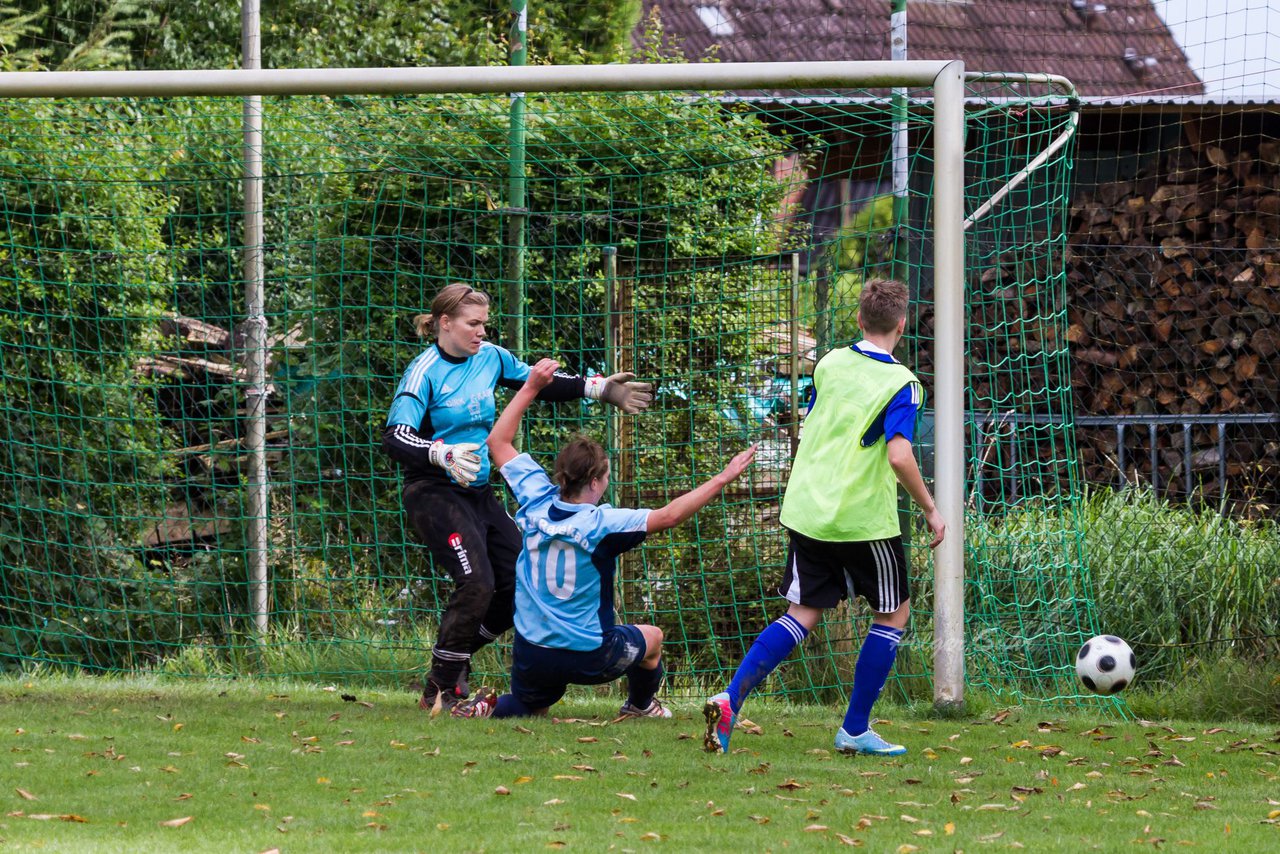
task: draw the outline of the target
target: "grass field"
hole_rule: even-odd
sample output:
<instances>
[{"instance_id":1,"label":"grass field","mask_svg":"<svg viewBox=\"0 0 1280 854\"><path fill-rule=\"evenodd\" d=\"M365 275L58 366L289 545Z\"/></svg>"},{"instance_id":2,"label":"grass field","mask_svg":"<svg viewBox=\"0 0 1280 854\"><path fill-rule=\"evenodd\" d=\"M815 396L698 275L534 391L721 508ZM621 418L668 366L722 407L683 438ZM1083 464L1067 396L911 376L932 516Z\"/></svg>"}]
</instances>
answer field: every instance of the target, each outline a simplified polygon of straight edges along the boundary
<instances>
[{"instance_id":1,"label":"grass field","mask_svg":"<svg viewBox=\"0 0 1280 854\"><path fill-rule=\"evenodd\" d=\"M0 849L53 851L374 851L707 850L770 851L856 846L887 852L1024 849L1038 851L1175 849L1280 850L1280 734L1270 727L1046 717L1017 709L973 718L931 719L905 709L880 709L882 733L909 746L910 754L894 761L833 754L830 742L843 710L758 702L745 710L762 732L736 734L732 755L702 753L700 703L673 701L675 720L609 723L618 699L580 699L556 709L565 721L467 721L426 718L405 694L346 689L237 683L41 678L0 679L0 742L4 757Z\"/></svg>"}]
</instances>

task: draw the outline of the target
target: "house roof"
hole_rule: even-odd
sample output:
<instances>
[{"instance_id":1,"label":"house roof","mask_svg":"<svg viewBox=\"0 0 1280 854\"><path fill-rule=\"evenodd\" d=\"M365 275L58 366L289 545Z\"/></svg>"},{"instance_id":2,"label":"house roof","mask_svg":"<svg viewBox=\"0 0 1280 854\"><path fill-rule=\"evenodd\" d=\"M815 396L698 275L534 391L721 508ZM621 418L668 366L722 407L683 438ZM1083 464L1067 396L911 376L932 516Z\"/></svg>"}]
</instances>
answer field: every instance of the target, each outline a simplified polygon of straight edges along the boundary
<instances>
[{"instance_id":1,"label":"house roof","mask_svg":"<svg viewBox=\"0 0 1280 854\"><path fill-rule=\"evenodd\" d=\"M968 71L1037 72L1064 75L1074 82L1082 96L1097 98L1183 97L1203 94L1204 86L1149 0L909 0L907 6L909 59L964 59ZM664 53L680 47L691 62L713 55L725 63L815 60L886 60L890 58L890 4L885 0L643 0L646 21L656 7L664 28ZM644 25L643 20L634 37L639 43Z\"/></svg>"}]
</instances>

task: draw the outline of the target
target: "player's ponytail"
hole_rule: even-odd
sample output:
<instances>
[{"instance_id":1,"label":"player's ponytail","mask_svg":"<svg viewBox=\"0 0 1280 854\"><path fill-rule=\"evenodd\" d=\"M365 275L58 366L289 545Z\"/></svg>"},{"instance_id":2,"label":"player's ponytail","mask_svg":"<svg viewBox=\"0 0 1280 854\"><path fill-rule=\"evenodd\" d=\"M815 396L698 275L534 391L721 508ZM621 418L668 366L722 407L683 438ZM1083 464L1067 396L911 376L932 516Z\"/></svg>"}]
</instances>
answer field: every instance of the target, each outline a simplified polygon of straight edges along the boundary
<instances>
[{"instance_id":1,"label":"player's ponytail","mask_svg":"<svg viewBox=\"0 0 1280 854\"><path fill-rule=\"evenodd\" d=\"M608 473L609 465L606 451L597 441L582 435L576 435L567 442L558 455L555 462L553 476L561 491L561 496L567 500L579 497L594 479L602 477Z\"/></svg>"},{"instance_id":2,"label":"player's ponytail","mask_svg":"<svg viewBox=\"0 0 1280 854\"><path fill-rule=\"evenodd\" d=\"M487 295L463 283L453 283L442 289L432 300L430 312L413 317L413 324L417 335L422 338L437 338L439 331L439 320L442 316L455 316L463 305L489 306L489 300Z\"/></svg>"}]
</instances>

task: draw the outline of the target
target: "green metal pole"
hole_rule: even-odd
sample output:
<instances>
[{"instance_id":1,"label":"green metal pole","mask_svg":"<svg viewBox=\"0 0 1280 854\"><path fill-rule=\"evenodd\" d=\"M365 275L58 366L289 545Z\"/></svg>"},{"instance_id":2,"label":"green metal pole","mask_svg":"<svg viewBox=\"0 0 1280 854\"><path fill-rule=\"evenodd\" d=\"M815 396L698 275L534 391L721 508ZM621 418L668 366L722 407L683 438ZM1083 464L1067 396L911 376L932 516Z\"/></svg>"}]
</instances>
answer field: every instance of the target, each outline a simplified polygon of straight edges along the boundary
<instances>
[{"instance_id":1,"label":"green metal pole","mask_svg":"<svg viewBox=\"0 0 1280 854\"><path fill-rule=\"evenodd\" d=\"M618 326L620 319L617 314L617 247L606 246L601 249L605 289L605 353L604 372L606 376L616 373L620 357L618 350L619 331ZM610 454L616 453L619 430L617 410L611 410L606 423L606 451ZM609 503L616 503L615 492L616 481L611 478L608 490Z\"/></svg>"},{"instance_id":2,"label":"green metal pole","mask_svg":"<svg viewBox=\"0 0 1280 854\"><path fill-rule=\"evenodd\" d=\"M527 216L525 163L526 109L525 92L510 93L509 128L509 151L505 304L506 315L505 342L516 353L523 356L525 349L525 286L524 275L525 237ZM527 0L512 0L511 7L512 22L509 34L510 56L509 65L517 67L525 66L527 58Z\"/></svg>"},{"instance_id":3,"label":"green metal pole","mask_svg":"<svg viewBox=\"0 0 1280 854\"><path fill-rule=\"evenodd\" d=\"M892 123L893 187L893 254L892 277L905 282L908 271L908 247L904 230L909 221L908 176L908 108L907 89L894 87L891 100ZM891 0L891 60L897 62L907 60L907 0Z\"/></svg>"}]
</instances>

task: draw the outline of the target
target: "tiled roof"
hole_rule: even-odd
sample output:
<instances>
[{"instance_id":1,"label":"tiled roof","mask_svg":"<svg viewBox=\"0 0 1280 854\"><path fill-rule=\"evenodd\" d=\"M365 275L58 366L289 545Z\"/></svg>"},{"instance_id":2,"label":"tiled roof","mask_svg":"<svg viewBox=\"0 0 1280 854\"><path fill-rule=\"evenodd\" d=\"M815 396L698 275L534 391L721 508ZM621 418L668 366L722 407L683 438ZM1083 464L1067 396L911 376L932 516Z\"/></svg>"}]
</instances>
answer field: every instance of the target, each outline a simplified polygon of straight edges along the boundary
<instances>
[{"instance_id":1,"label":"tiled roof","mask_svg":"<svg viewBox=\"0 0 1280 854\"><path fill-rule=\"evenodd\" d=\"M1082 95L1104 98L1199 95L1205 89L1149 0L1093 0L1077 5L1071 0L910 0L907 5L909 59L964 59L968 71L1045 72L1070 77ZM889 0L644 0L645 17L658 8L667 45L680 45L689 60L698 60L713 53L722 62L822 60L889 60Z\"/></svg>"}]
</instances>

